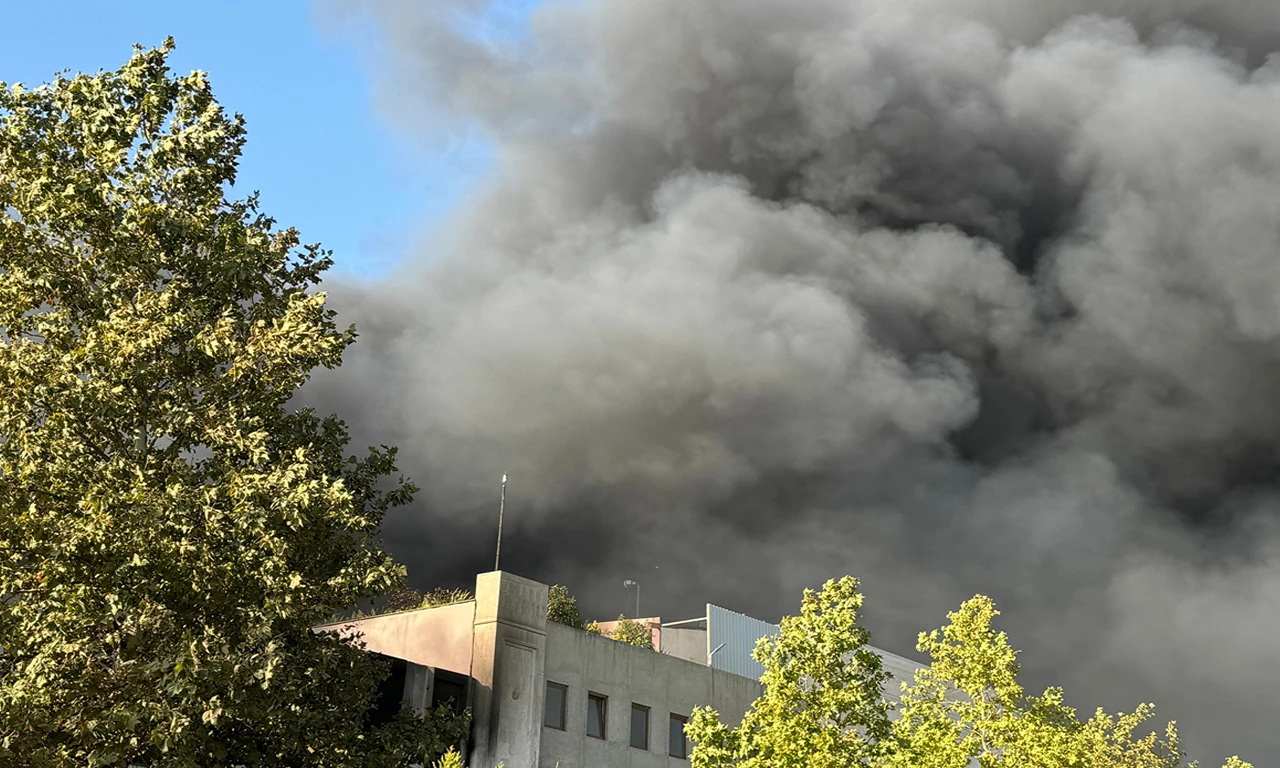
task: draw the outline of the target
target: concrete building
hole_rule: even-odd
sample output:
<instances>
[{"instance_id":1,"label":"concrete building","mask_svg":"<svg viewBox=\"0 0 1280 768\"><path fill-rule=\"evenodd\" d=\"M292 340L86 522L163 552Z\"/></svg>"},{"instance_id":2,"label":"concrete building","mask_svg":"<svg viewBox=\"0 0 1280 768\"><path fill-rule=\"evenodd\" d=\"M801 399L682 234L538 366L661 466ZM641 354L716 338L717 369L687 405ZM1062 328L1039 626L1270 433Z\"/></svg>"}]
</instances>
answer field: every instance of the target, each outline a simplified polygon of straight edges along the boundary
<instances>
[{"instance_id":1,"label":"concrete building","mask_svg":"<svg viewBox=\"0 0 1280 768\"><path fill-rule=\"evenodd\" d=\"M637 768L687 765L688 746L682 726L695 706L712 705L730 726L736 723L761 693L759 665L749 657L758 639L777 632L776 626L708 604L706 617L666 623L649 618L657 652L551 622L546 617L548 586L501 571L478 575L474 599L446 606L377 616L318 628L360 634L368 650L396 660L391 682L393 704L406 700L419 709L449 701L473 711L467 759L472 768L488 768L502 762L506 768ZM881 651L896 678L909 677L918 663Z\"/></svg>"}]
</instances>

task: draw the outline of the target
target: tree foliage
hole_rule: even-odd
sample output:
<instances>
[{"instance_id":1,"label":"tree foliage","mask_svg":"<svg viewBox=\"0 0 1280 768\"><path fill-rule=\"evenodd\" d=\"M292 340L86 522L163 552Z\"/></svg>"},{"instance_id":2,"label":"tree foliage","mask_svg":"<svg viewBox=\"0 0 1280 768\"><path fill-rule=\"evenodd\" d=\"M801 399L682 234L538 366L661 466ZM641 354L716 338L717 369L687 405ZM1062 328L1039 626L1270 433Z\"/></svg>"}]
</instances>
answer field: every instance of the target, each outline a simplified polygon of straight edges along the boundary
<instances>
[{"instance_id":1,"label":"tree foliage","mask_svg":"<svg viewBox=\"0 0 1280 768\"><path fill-rule=\"evenodd\" d=\"M877 654L865 648L870 634L857 623L863 599L852 576L827 583L821 591L806 590L799 615L783 618L778 638L762 638L752 656L766 668L761 681L766 694L757 700L736 729L727 728L711 708L696 709L687 728L696 745L692 758L695 768L734 766L745 768L829 768L874 765L890 733L889 708L883 697L883 687L888 677Z\"/></svg>"},{"instance_id":2,"label":"tree foliage","mask_svg":"<svg viewBox=\"0 0 1280 768\"><path fill-rule=\"evenodd\" d=\"M949 623L941 629L921 635L917 649L932 659L930 666L917 672L913 683L902 685L901 716L895 723L896 750L888 765L904 768L918 765L967 767L974 759L982 766L1083 766L1147 768L1176 768L1185 764L1176 729L1171 722L1162 733L1147 731L1143 727L1155 712L1150 704L1141 705L1133 712L1113 716L1099 710L1087 722L1079 719L1074 709L1064 705L1064 690L1052 687L1039 695L1028 695L1018 681L1017 652L1010 646L1007 636L991 626L998 613L991 599L978 595L949 616Z\"/></svg>"},{"instance_id":3,"label":"tree foliage","mask_svg":"<svg viewBox=\"0 0 1280 768\"><path fill-rule=\"evenodd\" d=\"M552 585L549 590L547 620L578 629L584 628L576 597L571 596L564 585Z\"/></svg>"},{"instance_id":4,"label":"tree foliage","mask_svg":"<svg viewBox=\"0 0 1280 768\"><path fill-rule=\"evenodd\" d=\"M33 91L0 83L0 399L0 762L9 766L249 764L253 765L381 765L425 758L441 729L413 718L371 731L362 722L383 670L371 657L336 636L309 630L337 609L383 594L404 576L376 540L384 513L412 498L413 485L394 481L394 449L350 458L343 422L287 406L315 367L336 367L355 331L339 328L316 286L330 259L260 212L257 197L227 199L245 136L243 120L223 112L202 72L176 78L165 65L171 40L159 49L139 50L119 71L59 78Z\"/></svg>"},{"instance_id":5,"label":"tree foliage","mask_svg":"<svg viewBox=\"0 0 1280 768\"><path fill-rule=\"evenodd\" d=\"M1185 764L1174 724L1154 732L1145 726L1155 711L1146 703L1131 713L1111 715L1099 710L1086 721L1064 704L1064 690L1054 687L1037 696L1026 694L1018 681L1017 653L992 623L998 614L991 599L979 595L963 604L942 629L920 635L918 650L932 661L902 688L896 719L883 693L888 678L877 655L865 647L870 635L857 622L862 601L855 579L847 577L804 595L800 616L784 618L777 638L761 640L753 656L764 665L763 693L736 728L727 728L713 709L696 709L686 731L696 745L690 759L694 768L834 766L872 766L886 768L1178 768ZM1248 768L1249 764L1232 756L1225 768Z\"/></svg>"}]
</instances>

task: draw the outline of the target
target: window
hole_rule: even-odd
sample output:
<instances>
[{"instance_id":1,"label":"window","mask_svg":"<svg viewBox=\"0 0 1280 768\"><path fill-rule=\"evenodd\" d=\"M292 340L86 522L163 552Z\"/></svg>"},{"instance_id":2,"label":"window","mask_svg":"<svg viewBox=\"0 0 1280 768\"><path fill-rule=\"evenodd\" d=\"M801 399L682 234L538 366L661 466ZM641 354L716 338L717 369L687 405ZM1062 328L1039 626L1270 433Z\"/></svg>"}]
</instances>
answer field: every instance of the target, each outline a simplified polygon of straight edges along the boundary
<instances>
[{"instance_id":1,"label":"window","mask_svg":"<svg viewBox=\"0 0 1280 768\"><path fill-rule=\"evenodd\" d=\"M434 681L431 707L446 705L456 714L461 715L465 709L467 696L468 680L465 676L438 669L434 673Z\"/></svg>"},{"instance_id":2,"label":"window","mask_svg":"<svg viewBox=\"0 0 1280 768\"><path fill-rule=\"evenodd\" d=\"M646 750L649 748L649 708L638 704L633 703L631 715L630 732L630 747Z\"/></svg>"},{"instance_id":3,"label":"window","mask_svg":"<svg viewBox=\"0 0 1280 768\"><path fill-rule=\"evenodd\" d=\"M567 695L567 687L556 683L548 682L546 686L544 717L544 726L560 730L565 730L565 710Z\"/></svg>"},{"instance_id":4,"label":"window","mask_svg":"<svg viewBox=\"0 0 1280 768\"><path fill-rule=\"evenodd\" d=\"M365 715L365 721L371 726L380 726L391 722L404 705L404 693L408 677L408 664L404 659L390 658L391 666L390 675L379 684L372 707ZM375 654L380 660L388 660L386 656Z\"/></svg>"},{"instance_id":5,"label":"window","mask_svg":"<svg viewBox=\"0 0 1280 768\"><path fill-rule=\"evenodd\" d=\"M687 740L684 729L688 718L672 713L670 717L669 742L669 757L686 758L688 753Z\"/></svg>"},{"instance_id":6,"label":"window","mask_svg":"<svg viewBox=\"0 0 1280 768\"><path fill-rule=\"evenodd\" d=\"M607 697L589 692L587 704L587 719L586 732L587 736L604 740L606 736Z\"/></svg>"}]
</instances>

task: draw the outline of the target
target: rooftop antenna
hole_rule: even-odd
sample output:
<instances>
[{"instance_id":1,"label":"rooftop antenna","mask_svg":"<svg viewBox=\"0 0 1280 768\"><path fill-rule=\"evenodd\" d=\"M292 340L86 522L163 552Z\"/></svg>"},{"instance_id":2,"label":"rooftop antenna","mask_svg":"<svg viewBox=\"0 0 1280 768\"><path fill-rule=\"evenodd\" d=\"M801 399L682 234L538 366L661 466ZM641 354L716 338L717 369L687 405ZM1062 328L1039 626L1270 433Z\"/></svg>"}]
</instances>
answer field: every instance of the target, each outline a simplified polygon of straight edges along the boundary
<instances>
[{"instance_id":1,"label":"rooftop antenna","mask_svg":"<svg viewBox=\"0 0 1280 768\"><path fill-rule=\"evenodd\" d=\"M501 485L500 510L499 515L494 571L499 571L503 522L505 503L505 496L508 476L504 473L502 476Z\"/></svg>"}]
</instances>

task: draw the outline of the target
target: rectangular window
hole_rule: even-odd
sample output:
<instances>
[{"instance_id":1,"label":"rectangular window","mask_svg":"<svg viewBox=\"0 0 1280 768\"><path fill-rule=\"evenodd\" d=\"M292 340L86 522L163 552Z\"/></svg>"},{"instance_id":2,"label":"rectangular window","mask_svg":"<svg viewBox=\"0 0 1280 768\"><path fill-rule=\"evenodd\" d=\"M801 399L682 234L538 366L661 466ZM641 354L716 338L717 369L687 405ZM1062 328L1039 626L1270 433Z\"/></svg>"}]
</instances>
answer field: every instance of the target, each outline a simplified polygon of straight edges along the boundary
<instances>
[{"instance_id":1,"label":"rectangular window","mask_svg":"<svg viewBox=\"0 0 1280 768\"><path fill-rule=\"evenodd\" d=\"M567 687L558 683L547 682L546 689L544 715L544 726L565 731L565 710L567 695Z\"/></svg>"},{"instance_id":2,"label":"rectangular window","mask_svg":"<svg viewBox=\"0 0 1280 768\"><path fill-rule=\"evenodd\" d=\"M633 704L631 713L630 734L630 747L646 750L649 748L649 708L638 704Z\"/></svg>"},{"instance_id":3,"label":"rectangular window","mask_svg":"<svg viewBox=\"0 0 1280 768\"><path fill-rule=\"evenodd\" d=\"M461 715L465 709L467 702L468 677L438 669L434 671L434 680L432 700L431 704L433 708L442 705L446 705L456 714Z\"/></svg>"},{"instance_id":4,"label":"rectangular window","mask_svg":"<svg viewBox=\"0 0 1280 768\"><path fill-rule=\"evenodd\" d=\"M366 714L366 721L373 726L385 725L391 721L404 705L404 694L408 676L408 663L403 659L391 658L391 671L389 676L380 683L371 711Z\"/></svg>"},{"instance_id":5,"label":"rectangular window","mask_svg":"<svg viewBox=\"0 0 1280 768\"><path fill-rule=\"evenodd\" d=\"M606 736L607 697L589 692L587 706L587 721L586 732L587 736L604 740Z\"/></svg>"},{"instance_id":6,"label":"rectangular window","mask_svg":"<svg viewBox=\"0 0 1280 768\"><path fill-rule=\"evenodd\" d=\"M684 729L688 718L671 712L670 717L669 744L669 756L679 758L686 758L688 753L687 740Z\"/></svg>"}]
</instances>

